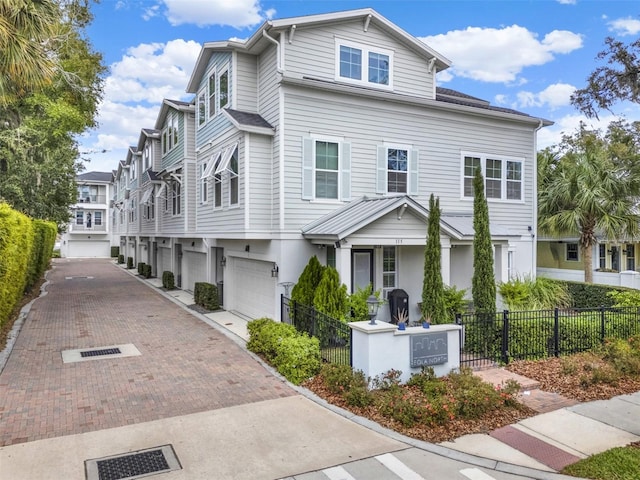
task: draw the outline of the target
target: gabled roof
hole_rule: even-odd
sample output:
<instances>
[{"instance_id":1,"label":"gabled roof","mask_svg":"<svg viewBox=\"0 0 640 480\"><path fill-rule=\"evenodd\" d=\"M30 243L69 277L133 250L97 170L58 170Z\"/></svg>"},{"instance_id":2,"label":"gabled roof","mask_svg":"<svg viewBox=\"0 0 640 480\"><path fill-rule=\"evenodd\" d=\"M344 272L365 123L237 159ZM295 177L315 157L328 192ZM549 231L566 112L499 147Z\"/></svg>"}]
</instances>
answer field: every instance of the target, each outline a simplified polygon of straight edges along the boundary
<instances>
[{"instance_id":1,"label":"gabled roof","mask_svg":"<svg viewBox=\"0 0 640 480\"><path fill-rule=\"evenodd\" d=\"M272 136L275 134L275 129L263 117L256 113L251 113L227 108L222 110L227 117L234 125L234 126L240 130L255 133L260 133Z\"/></svg>"},{"instance_id":2,"label":"gabled roof","mask_svg":"<svg viewBox=\"0 0 640 480\"><path fill-rule=\"evenodd\" d=\"M242 51L258 55L263 49L272 44L273 35L270 40L264 37L269 36L269 32L278 33L285 30L339 23L356 19L361 19L363 23L363 29L367 29L370 24L374 24L423 57L427 60L433 60L436 71L444 70L451 65L451 61L431 48L390 21L371 8L360 9L272 20L265 21L252 36L244 42L230 40L226 41L206 42L201 50L186 89L187 93L196 93L200 80L205 73L211 55L217 51Z\"/></svg>"},{"instance_id":3,"label":"gabled roof","mask_svg":"<svg viewBox=\"0 0 640 480\"><path fill-rule=\"evenodd\" d=\"M88 172L81 174L76 177L76 181L84 183L99 182L105 182L109 183L113 180L114 174L111 172L101 172L91 171L93 172Z\"/></svg>"},{"instance_id":4,"label":"gabled roof","mask_svg":"<svg viewBox=\"0 0 640 480\"><path fill-rule=\"evenodd\" d=\"M171 109L184 112L195 112L195 106L193 101L189 102L180 101L180 100L167 99L163 99L158 115L156 120L155 129L161 130L164 125L167 115Z\"/></svg>"},{"instance_id":5,"label":"gabled roof","mask_svg":"<svg viewBox=\"0 0 640 480\"><path fill-rule=\"evenodd\" d=\"M144 151L144 146L147 141L147 139L151 138L156 139L160 139L161 131L156 129L142 128L140 134L137 146L135 147L136 151L132 153L138 153Z\"/></svg>"},{"instance_id":6,"label":"gabled roof","mask_svg":"<svg viewBox=\"0 0 640 480\"><path fill-rule=\"evenodd\" d=\"M307 225L302 228L302 234L306 239L313 240L337 241L343 239L380 219L391 212L398 211L400 216L407 210L427 222L429 213L426 208L409 196L378 197L370 198L366 197L353 201ZM440 227L441 232L456 240L472 240L474 236L473 215L441 215ZM491 235L495 239L507 237L520 236L503 227L490 224Z\"/></svg>"}]
</instances>

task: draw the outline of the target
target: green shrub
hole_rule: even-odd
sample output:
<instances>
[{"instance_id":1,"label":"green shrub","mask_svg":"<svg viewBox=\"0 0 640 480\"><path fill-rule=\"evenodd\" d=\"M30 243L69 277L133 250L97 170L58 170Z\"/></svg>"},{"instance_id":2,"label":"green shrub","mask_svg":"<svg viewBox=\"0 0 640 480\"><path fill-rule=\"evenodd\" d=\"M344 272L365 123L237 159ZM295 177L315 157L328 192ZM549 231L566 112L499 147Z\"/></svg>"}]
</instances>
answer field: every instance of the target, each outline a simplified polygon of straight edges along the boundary
<instances>
[{"instance_id":1,"label":"green shrub","mask_svg":"<svg viewBox=\"0 0 640 480\"><path fill-rule=\"evenodd\" d=\"M455 392L456 406L456 416L466 419L474 419L479 418L489 412L496 409L501 405L502 401L500 394L491 384L485 382L479 377L474 375L470 369L461 369L459 373L453 372L449 374L449 379Z\"/></svg>"},{"instance_id":2,"label":"green shrub","mask_svg":"<svg viewBox=\"0 0 640 480\"><path fill-rule=\"evenodd\" d=\"M613 307L640 307L640 290L631 289L627 290L614 290L607 292L607 296L614 301Z\"/></svg>"},{"instance_id":3,"label":"green shrub","mask_svg":"<svg viewBox=\"0 0 640 480\"><path fill-rule=\"evenodd\" d=\"M152 274L152 266L148 264L145 264L143 268L142 275L143 276L148 279L149 278L151 278Z\"/></svg>"},{"instance_id":4,"label":"green shrub","mask_svg":"<svg viewBox=\"0 0 640 480\"><path fill-rule=\"evenodd\" d=\"M134 264L133 257L127 257L127 269L132 269Z\"/></svg>"},{"instance_id":5,"label":"green shrub","mask_svg":"<svg viewBox=\"0 0 640 480\"><path fill-rule=\"evenodd\" d=\"M167 289L171 290L175 288L175 280L173 272L169 271L164 271L162 275L162 286Z\"/></svg>"},{"instance_id":6,"label":"green shrub","mask_svg":"<svg viewBox=\"0 0 640 480\"><path fill-rule=\"evenodd\" d=\"M561 308L568 307L571 303L571 298L566 283L559 282L542 277L538 277L534 279L525 275L524 277L512 279L499 285L499 292L507 309L514 311L528 311L552 309L556 307Z\"/></svg>"},{"instance_id":7,"label":"green shrub","mask_svg":"<svg viewBox=\"0 0 640 480\"><path fill-rule=\"evenodd\" d=\"M110 249L110 257L113 258L117 258L120 256L119 253L119 246L111 246ZM121 263L120 261L119 263Z\"/></svg>"},{"instance_id":8,"label":"green shrub","mask_svg":"<svg viewBox=\"0 0 640 480\"><path fill-rule=\"evenodd\" d=\"M309 261L292 290L291 295L291 299L304 305L312 306L314 300L316 288L317 288L321 280L324 268L320 263L315 254Z\"/></svg>"},{"instance_id":9,"label":"green shrub","mask_svg":"<svg viewBox=\"0 0 640 480\"><path fill-rule=\"evenodd\" d=\"M137 265L137 270L139 275L143 275L144 268L145 264L144 262L139 262Z\"/></svg>"},{"instance_id":10,"label":"green shrub","mask_svg":"<svg viewBox=\"0 0 640 480\"><path fill-rule=\"evenodd\" d=\"M333 394L342 394L348 405L359 407L364 407L370 405L373 401L373 397L368 387L369 381L361 370L354 371L349 365L342 365L329 363L322 366L321 370L319 374L322 378L325 385Z\"/></svg>"},{"instance_id":11,"label":"green shrub","mask_svg":"<svg viewBox=\"0 0 640 480\"><path fill-rule=\"evenodd\" d=\"M370 284L365 288L358 287L356 291L348 296L348 310L350 311L351 321L369 321L367 299L372 294L372 285ZM377 300L381 303L381 291L379 290L373 293Z\"/></svg>"},{"instance_id":12,"label":"green shrub","mask_svg":"<svg viewBox=\"0 0 640 480\"><path fill-rule=\"evenodd\" d=\"M255 353L264 355L266 359L270 362L275 358L278 352L278 347L284 338L293 337L297 336L299 332L291 325L272 321L263 325L257 330L255 335L252 334L247 344L247 348Z\"/></svg>"},{"instance_id":13,"label":"green shrub","mask_svg":"<svg viewBox=\"0 0 640 480\"><path fill-rule=\"evenodd\" d=\"M456 314L462 314L465 310L467 303L465 296L467 292L467 289L458 290L456 286L450 286L444 285L444 296L445 308L448 314L449 321L453 323L455 322Z\"/></svg>"},{"instance_id":14,"label":"green shrub","mask_svg":"<svg viewBox=\"0 0 640 480\"><path fill-rule=\"evenodd\" d=\"M260 334L261 329L265 327L268 323L274 323L274 320L266 317L261 318L257 319L247 322L247 330L250 337L256 336Z\"/></svg>"},{"instance_id":15,"label":"green shrub","mask_svg":"<svg viewBox=\"0 0 640 480\"><path fill-rule=\"evenodd\" d=\"M347 285L341 284L339 274L335 268L331 267L325 267L320 282L316 289L313 301L313 305L316 310L323 313L331 318L343 320L347 312L348 304Z\"/></svg>"},{"instance_id":16,"label":"green shrub","mask_svg":"<svg viewBox=\"0 0 640 480\"><path fill-rule=\"evenodd\" d=\"M196 282L194 288L194 299L195 303L209 310L217 310L219 307L218 297L219 298L217 286L206 282Z\"/></svg>"},{"instance_id":17,"label":"green shrub","mask_svg":"<svg viewBox=\"0 0 640 480\"><path fill-rule=\"evenodd\" d=\"M607 295L609 291L624 290L623 288L605 285L589 284L578 282L569 282L564 282L567 286L570 295L573 301L572 306L575 308L596 308L601 306L610 307L615 303L614 299Z\"/></svg>"},{"instance_id":18,"label":"green shrub","mask_svg":"<svg viewBox=\"0 0 640 480\"><path fill-rule=\"evenodd\" d=\"M275 358L273 360L274 367L288 380L294 384L298 385L309 378L313 376L319 371L321 362L319 343L318 339L310 337L306 334L287 337L283 337L277 346Z\"/></svg>"},{"instance_id":19,"label":"green shrub","mask_svg":"<svg viewBox=\"0 0 640 480\"><path fill-rule=\"evenodd\" d=\"M124 256L123 254L119 254L118 257L118 264L123 264L125 263Z\"/></svg>"}]
</instances>

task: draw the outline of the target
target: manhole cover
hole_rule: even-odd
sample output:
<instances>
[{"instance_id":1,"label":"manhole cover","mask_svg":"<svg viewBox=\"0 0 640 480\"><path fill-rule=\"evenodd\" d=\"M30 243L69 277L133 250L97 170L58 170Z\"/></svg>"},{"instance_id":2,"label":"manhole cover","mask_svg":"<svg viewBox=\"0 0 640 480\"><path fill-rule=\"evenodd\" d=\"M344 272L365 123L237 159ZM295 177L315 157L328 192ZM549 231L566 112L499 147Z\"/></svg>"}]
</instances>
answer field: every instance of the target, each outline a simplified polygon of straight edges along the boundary
<instances>
[{"instance_id":1,"label":"manhole cover","mask_svg":"<svg viewBox=\"0 0 640 480\"><path fill-rule=\"evenodd\" d=\"M111 355L120 354L122 353L120 349L118 348L107 348L105 349L82 351L80 353L81 357L89 357L107 355Z\"/></svg>"},{"instance_id":2,"label":"manhole cover","mask_svg":"<svg viewBox=\"0 0 640 480\"><path fill-rule=\"evenodd\" d=\"M165 446L124 454L98 459L88 460L85 462L86 468L87 480L126 480L141 478L147 476L181 469L181 466L171 445L165 445Z\"/></svg>"}]
</instances>

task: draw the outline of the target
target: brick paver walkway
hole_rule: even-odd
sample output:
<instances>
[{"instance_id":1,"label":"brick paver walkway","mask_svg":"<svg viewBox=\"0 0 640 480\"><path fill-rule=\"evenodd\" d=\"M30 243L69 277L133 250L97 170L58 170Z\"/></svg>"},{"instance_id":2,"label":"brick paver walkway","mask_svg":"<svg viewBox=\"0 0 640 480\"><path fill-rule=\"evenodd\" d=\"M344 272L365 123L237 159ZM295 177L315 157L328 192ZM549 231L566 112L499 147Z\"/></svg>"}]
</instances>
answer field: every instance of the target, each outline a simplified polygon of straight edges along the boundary
<instances>
[{"instance_id":1,"label":"brick paver walkway","mask_svg":"<svg viewBox=\"0 0 640 480\"><path fill-rule=\"evenodd\" d=\"M271 374L234 342L107 260L75 260L59 259L49 274L48 294L34 303L0 378L0 446L71 434L91 431L294 395L295 391ZM61 350L109 346L133 343L142 355L63 364Z\"/></svg>"}]
</instances>

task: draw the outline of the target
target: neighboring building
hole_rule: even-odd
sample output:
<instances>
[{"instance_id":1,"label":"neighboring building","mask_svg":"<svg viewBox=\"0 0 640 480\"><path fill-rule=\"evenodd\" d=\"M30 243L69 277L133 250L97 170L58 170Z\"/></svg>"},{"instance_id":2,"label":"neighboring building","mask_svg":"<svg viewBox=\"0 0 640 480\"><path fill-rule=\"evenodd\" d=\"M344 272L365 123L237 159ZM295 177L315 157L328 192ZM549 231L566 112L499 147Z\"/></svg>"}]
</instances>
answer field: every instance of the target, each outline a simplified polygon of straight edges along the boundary
<instances>
[{"instance_id":1,"label":"neighboring building","mask_svg":"<svg viewBox=\"0 0 640 480\"><path fill-rule=\"evenodd\" d=\"M638 271L640 265L638 256L640 252L638 244L630 241L609 241L600 237L598 243L593 247L591 268L593 272L593 283L630 287L640 289L640 275ZM537 273L546 277L564 280L584 282L584 269L582 253L577 238L566 238L558 239L542 238L538 240L537 249L538 264Z\"/></svg>"},{"instance_id":2,"label":"neighboring building","mask_svg":"<svg viewBox=\"0 0 640 480\"><path fill-rule=\"evenodd\" d=\"M109 222L110 214L109 203L112 197L113 172L88 172L76 176L78 194L76 203L72 207L71 218L66 231L61 240L60 251L62 257L110 257L111 238L112 238Z\"/></svg>"},{"instance_id":3,"label":"neighboring building","mask_svg":"<svg viewBox=\"0 0 640 480\"><path fill-rule=\"evenodd\" d=\"M436 86L436 73L450 67L448 60L371 9L358 10L267 21L248 40L205 43L186 89L195 95L192 103L165 100L152 135L141 135L141 142L117 170L114 203L127 214L114 215L124 254L152 264L157 275L172 270L181 289L192 290L195 282L205 281L224 286L224 307L250 316L280 318L279 300L287 282L295 282L313 254L324 264L335 266L351 292L372 283L376 290L404 289L409 295L411 320L417 320L421 295L428 198L432 192L441 199L442 272L445 283L468 289L471 285L473 253L473 172L479 166L485 175L495 256L496 281L503 281L516 274L536 275L536 133L550 122L508 109L492 107L488 102ZM148 162L142 159L147 145L153 154ZM378 318L389 318L384 308Z\"/></svg>"}]
</instances>

